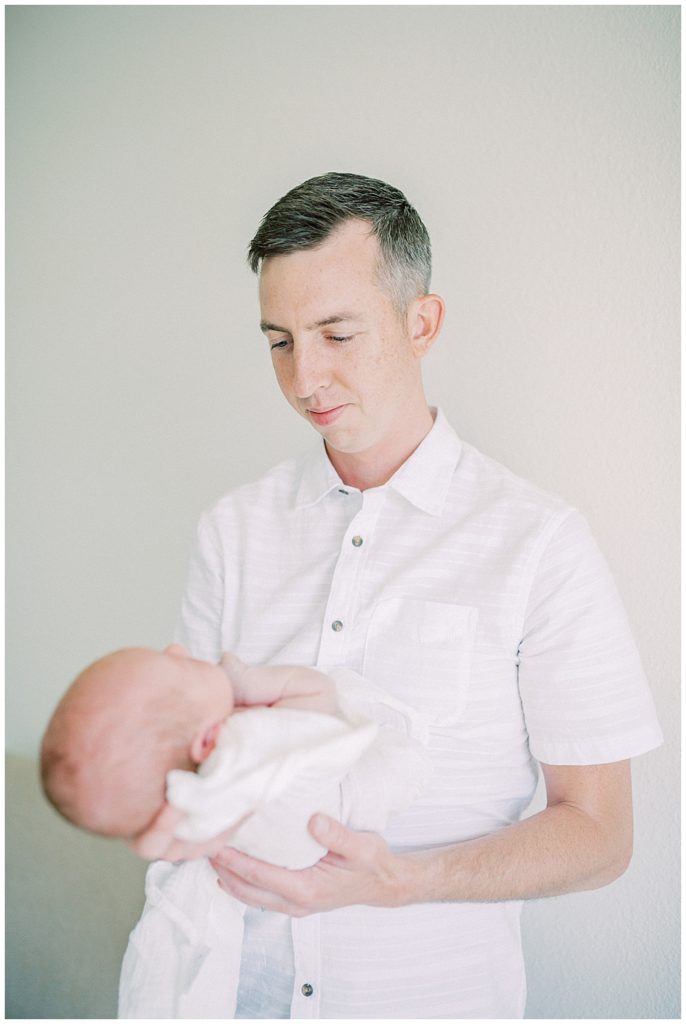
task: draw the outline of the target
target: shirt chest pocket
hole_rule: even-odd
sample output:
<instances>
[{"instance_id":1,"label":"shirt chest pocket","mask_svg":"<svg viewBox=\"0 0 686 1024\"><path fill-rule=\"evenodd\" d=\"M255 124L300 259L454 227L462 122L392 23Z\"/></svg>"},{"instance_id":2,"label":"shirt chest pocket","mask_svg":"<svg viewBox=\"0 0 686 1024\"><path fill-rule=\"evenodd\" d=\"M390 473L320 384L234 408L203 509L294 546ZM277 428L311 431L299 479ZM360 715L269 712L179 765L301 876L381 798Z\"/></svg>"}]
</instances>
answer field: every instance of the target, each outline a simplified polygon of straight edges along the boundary
<instances>
[{"instance_id":1,"label":"shirt chest pocket","mask_svg":"<svg viewBox=\"0 0 686 1024\"><path fill-rule=\"evenodd\" d=\"M441 602L402 597L383 600L374 609L366 638L363 675L393 695L427 714L436 724L448 725L455 722L462 713L467 700L478 617L478 610L472 607Z\"/></svg>"}]
</instances>

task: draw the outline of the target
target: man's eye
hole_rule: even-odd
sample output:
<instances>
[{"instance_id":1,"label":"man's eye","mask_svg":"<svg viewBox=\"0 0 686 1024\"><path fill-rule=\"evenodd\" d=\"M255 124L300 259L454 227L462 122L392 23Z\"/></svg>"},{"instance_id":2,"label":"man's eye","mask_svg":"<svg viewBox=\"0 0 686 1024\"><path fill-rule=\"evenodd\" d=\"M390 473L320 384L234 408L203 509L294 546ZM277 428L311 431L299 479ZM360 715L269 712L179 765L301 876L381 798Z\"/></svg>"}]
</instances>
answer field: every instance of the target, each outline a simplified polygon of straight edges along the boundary
<instances>
[{"instance_id":1,"label":"man's eye","mask_svg":"<svg viewBox=\"0 0 686 1024\"><path fill-rule=\"evenodd\" d=\"M352 340L353 336L330 336L330 340L337 343L344 343Z\"/></svg>"},{"instance_id":2,"label":"man's eye","mask_svg":"<svg viewBox=\"0 0 686 1024\"><path fill-rule=\"evenodd\" d=\"M285 348L288 344L288 339L282 339L281 341L275 342L270 345L270 351L281 348Z\"/></svg>"}]
</instances>

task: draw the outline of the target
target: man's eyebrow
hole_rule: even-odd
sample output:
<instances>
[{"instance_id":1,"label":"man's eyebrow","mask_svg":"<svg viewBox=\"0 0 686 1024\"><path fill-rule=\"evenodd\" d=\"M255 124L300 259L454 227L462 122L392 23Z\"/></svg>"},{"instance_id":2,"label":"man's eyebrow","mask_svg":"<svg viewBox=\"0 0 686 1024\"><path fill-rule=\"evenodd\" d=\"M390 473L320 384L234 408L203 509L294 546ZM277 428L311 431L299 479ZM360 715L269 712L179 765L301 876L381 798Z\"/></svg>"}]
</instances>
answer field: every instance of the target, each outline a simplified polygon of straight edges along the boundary
<instances>
[{"instance_id":1,"label":"man's eyebrow","mask_svg":"<svg viewBox=\"0 0 686 1024\"><path fill-rule=\"evenodd\" d=\"M359 320L360 318L358 314L344 312L344 313L333 315L310 325L308 329L313 329L338 323L354 320Z\"/></svg>"},{"instance_id":2,"label":"man's eyebrow","mask_svg":"<svg viewBox=\"0 0 686 1024\"><path fill-rule=\"evenodd\" d=\"M269 331L272 331L284 333L290 333L287 329L274 324L267 321L260 321L260 330L265 333Z\"/></svg>"},{"instance_id":3,"label":"man's eyebrow","mask_svg":"<svg viewBox=\"0 0 686 1024\"><path fill-rule=\"evenodd\" d=\"M345 312L327 317L308 326L306 330L310 330L343 322L360 319L359 314ZM260 326L261 331L265 333L269 331L282 332L280 333L291 334L288 329L272 323L268 321L261 321Z\"/></svg>"}]
</instances>

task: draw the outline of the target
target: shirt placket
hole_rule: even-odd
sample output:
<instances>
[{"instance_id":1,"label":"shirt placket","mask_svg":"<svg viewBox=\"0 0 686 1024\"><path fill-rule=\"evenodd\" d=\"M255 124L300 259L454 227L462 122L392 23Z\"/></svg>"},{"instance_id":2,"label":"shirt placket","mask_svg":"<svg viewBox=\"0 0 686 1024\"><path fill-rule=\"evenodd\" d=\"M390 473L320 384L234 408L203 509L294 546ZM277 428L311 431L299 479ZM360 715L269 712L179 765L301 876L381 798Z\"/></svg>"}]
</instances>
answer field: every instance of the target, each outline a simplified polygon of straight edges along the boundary
<instances>
[{"instance_id":1,"label":"shirt placket","mask_svg":"<svg viewBox=\"0 0 686 1024\"><path fill-rule=\"evenodd\" d=\"M361 506L351 520L343 537L331 584L328 600L322 622L318 666L345 665L350 651L355 648L356 615L360 588L368 558L374 531L385 497L385 491L379 488L362 493ZM316 914L301 918L293 918L291 922L295 973L290 1017L297 1019L317 1019L321 1017L322 979L320 935L320 915ZM359 493L340 489L341 500L359 500Z\"/></svg>"},{"instance_id":2,"label":"shirt placket","mask_svg":"<svg viewBox=\"0 0 686 1024\"><path fill-rule=\"evenodd\" d=\"M295 979L291 1007L291 1019L319 1019L321 998L320 916L316 914L301 918L293 918L291 922L294 957Z\"/></svg>"},{"instance_id":3,"label":"shirt placket","mask_svg":"<svg viewBox=\"0 0 686 1024\"><path fill-rule=\"evenodd\" d=\"M356 646L355 639L356 619L361 583L368 560L371 542L380 511L385 499L385 489L379 488L363 492L361 506L351 520L343 537L339 554L334 571L322 623L317 665L321 667L345 665ZM338 492L344 500L352 500L355 493L359 497L359 492L348 492L342 489Z\"/></svg>"}]
</instances>

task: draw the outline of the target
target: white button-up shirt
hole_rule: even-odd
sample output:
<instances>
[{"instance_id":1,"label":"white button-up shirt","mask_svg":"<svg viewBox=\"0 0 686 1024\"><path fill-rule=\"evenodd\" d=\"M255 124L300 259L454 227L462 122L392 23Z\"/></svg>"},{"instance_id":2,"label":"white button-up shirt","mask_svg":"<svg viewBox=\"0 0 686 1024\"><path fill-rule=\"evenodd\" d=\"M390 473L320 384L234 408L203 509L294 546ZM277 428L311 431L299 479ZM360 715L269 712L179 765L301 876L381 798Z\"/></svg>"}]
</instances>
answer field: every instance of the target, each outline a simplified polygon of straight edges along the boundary
<instances>
[{"instance_id":1,"label":"white button-up shirt","mask_svg":"<svg viewBox=\"0 0 686 1024\"><path fill-rule=\"evenodd\" d=\"M659 745L663 738L616 587L580 513L521 479L458 438L439 410L429 435L386 485L361 492L342 483L320 443L310 455L282 463L258 481L239 488L217 503L201 519L177 636L198 657L215 660L228 648L247 661L348 667L416 709L427 721L433 774L427 792L383 833L396 851L450 844L488 834L516 822L531 800L537 782L537 762L576 765L627 759ZM523 1015L526 990L519 929L520 902L420 904L392 909L355 906L301 919L247 912L239 1011L242 1017L351 1018L515 1018Z\"/></svg>"}]
</instances>

